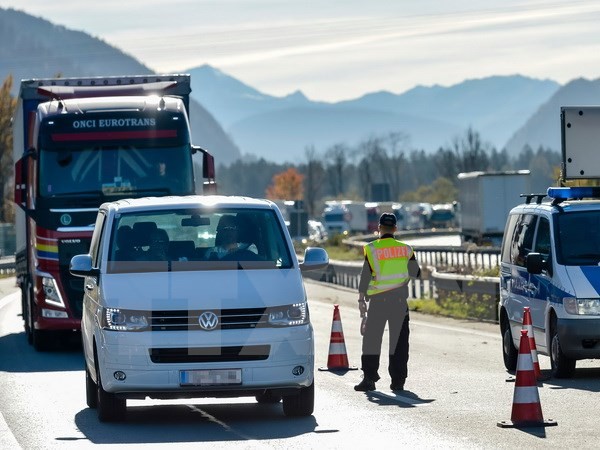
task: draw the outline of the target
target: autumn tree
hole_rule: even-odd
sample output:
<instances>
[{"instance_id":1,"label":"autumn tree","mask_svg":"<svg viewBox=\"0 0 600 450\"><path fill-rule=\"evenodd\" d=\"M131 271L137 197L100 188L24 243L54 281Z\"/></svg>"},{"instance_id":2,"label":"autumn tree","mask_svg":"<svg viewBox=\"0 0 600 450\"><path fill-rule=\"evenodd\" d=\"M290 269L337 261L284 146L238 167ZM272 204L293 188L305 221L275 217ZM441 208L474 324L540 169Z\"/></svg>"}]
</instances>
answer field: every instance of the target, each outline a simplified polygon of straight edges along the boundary
<instances>
[{"instance_id":1,"label":"autumn tree","mask_svg":"<svg viewBox=\"0 0 600 450\"><path fill-rule=\"evenodd\" d=\"M303 182L304 176L297 171L296 169L291 167L285 171L274 175L271 184L266 191L266 197L270 199L279 199L298 200L303 199Z\"/></svg>"},{"instance_id":2,"label":"autumn tree","mask_svg":"<svg viewBox=\"0 0 600 450\"><path fill-rule=\"evenodd\" d=\"M12 136L11 121L16 105L16 99L12 98L10 94L12 86L12 76L9 75L4 81L0 90L0 195L0 223L5 222L14 222L14 205L12 199L12 176L13 168L12 151L13 143Z\"/></svg>"}]
</instances>

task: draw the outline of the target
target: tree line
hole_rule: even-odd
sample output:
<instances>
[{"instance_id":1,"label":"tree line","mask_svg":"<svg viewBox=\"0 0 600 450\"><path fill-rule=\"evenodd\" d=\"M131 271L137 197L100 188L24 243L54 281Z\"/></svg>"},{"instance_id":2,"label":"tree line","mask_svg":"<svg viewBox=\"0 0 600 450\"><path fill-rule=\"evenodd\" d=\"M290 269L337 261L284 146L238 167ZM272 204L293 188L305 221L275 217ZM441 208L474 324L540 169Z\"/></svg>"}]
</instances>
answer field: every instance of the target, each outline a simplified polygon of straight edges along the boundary
<instances>
[{"instance_id":1,"label":"tree line","mask_svg":"<svg viewBox=\"0 0 600 450\"><path fill-rule=\"evenodd\" d=\"M307 145L299 162L279 164L249 154L228 165L219 165L217 169L218 190L220 194L271 198L282 197L286 200L302 199L311 217L320 214L323 201L329 199L344 199L370 201L375 199L374 188L384 186L386 193L392 201L418 201L441 203L457 200L456 182L458 173L474 171L498 171L524 169L530 169L532 190L539 192L555 182L561 155L556 151L540 147L536 151L526 146L517 157L510 157L505 150L498 150L484 141L478 132L469 127L463 136L457 136L449 144L440 146L434 154L412 148L408 134L397 132L372 136L354 145L338 143L324 149L318 149L312 145ZM0 90L0 222L14 222L12 137L11 120L16 107L16 99L10 95L13 81L11 75L4 80ZM218 149L210 149L218 162Z\"/></svg>"},{"instance_id":2,"label":"tree line","mask_svg":"<svg viewBox=\"0 0 600 450\"><path fill-rule=\"evenodd\" d=\"M548 186L556 183L561 160L559 152L541 147L535 150L526 146L518 156L510 157L505 149L499 150L484 141L478 132L469 127L462 136L455 137L450 144L440 146L434 154L411 148L408 136L402 133L393 133L371 137L353 146L340 143L319 151L313 146L306 146L302 161L295 163L278 164L254 157L245 157L227 166L219 166L217 174L220 193L231 195L246 195L254 197L273 197L274 192L284 195L291 190L297 190L292 183L293 178L281 176L292 168L301 176L302 182L301 198L311 216L320 214L324 201L330 199L345 199L367 201L377 200L373 187L385 185L390 201L414 201L436 203L448 203L458 200L457 175L462 172L485 171L530 170L532 192L544 192Z\"/></svg>"}]
</instances>

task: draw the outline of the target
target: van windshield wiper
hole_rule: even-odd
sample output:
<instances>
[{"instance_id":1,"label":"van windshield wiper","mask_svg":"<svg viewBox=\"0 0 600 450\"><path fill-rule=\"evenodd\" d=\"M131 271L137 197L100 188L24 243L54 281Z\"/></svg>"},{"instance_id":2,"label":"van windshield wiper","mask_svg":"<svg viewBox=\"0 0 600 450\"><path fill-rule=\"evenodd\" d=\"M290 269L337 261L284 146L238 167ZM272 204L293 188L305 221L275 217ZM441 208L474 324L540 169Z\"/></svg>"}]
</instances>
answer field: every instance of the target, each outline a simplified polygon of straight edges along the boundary
<instances>
[{"instance_id":1,"label":"van windshield wiper","mask_svg":"<svg viewBox=\"0 0 600 450\"><path fill-rule=\"evenodd\" d=\"M104 193L100 190L87 190L89 191L68 192L62 193L58 193L51 195L54 197L67 197L71 196L75 197L84 196L102 196L103 194Z\"/></svg>"}]
</instances>

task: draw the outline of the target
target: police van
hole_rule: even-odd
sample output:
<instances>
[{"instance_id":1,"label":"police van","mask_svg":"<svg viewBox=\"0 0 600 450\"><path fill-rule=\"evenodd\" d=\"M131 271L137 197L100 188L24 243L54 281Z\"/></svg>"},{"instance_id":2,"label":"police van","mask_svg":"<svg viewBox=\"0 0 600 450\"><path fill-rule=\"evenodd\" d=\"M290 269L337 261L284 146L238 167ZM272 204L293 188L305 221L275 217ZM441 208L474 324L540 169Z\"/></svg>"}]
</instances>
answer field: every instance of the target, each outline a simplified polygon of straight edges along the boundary
<instances>
[{"instance_id":1,"label":"police van","mask_svg":"<svg viewBox=\"0 0 600 450\"><path fill-rule=\"evenodd\" d=\"M89 408L96 408L100 421L117 421L126 417L126 399L254 396L259 403L283 403L283 412L290 417L312 415L314 404L314 344L307 297L301 275L302 270L324 269L328 263L327 253L321 248L306 248L303 261L299 263L283 218L277 206L270 201L238 197L209 196L133 198L102 204L98 213L89 253L73 256L70 267L72 274L85 278L85 293L83 301L82 335L86 374L86 400Z\"/></svg>"},{"instance_id":2,"label":"police van","mask_svg":"<svg viewBox=\"0 0 600 450\"><path fill-rule=\"evenodd\" d=\"M577 359L600 358L600 189L587 187L548 188L549 201L542 202L543 195L530 195L524 204L512 209L508 217L501 252L501 269L499 315L503 344L504 363L508 370L515 370L523 318L523 307L530 306L536 348L539 353L550 356L552 375L556 377L571 377L574 373Z\"/></svg>"}]
</instances>

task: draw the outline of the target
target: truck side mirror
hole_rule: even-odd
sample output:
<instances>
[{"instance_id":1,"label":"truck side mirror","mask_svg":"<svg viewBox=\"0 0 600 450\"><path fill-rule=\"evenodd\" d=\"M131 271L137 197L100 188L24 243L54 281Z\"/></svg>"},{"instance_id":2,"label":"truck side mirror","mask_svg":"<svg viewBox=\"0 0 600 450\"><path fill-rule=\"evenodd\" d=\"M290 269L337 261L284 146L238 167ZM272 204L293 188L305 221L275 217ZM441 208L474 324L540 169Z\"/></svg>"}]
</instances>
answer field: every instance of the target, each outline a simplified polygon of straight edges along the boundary
<instances>
[{"instance_id":1,"label":"truck side mirror","mask_svg":"<svg viewBox=\"0 0 600 450\"><path fill-rule=\"evenodd\" d=\"M206 150L198 146L192 146L192 153L202 152L203 156L203 162L202 166L204 183L203 184L203 194L216 194L215 170L215 166L214 157Z\"/></svg>"},{"instance_id":2,"label":"truck side mirror","mask_svg":"<svg viewBox=\"0 0 600 450\"><path fill-rule=\"evenodd\" d=\"M14 180L14 201L16 205L26 211L27 205L27 183L28 161L28 157L24 156L15 163Z\"/></svg>"}]
</instances>

